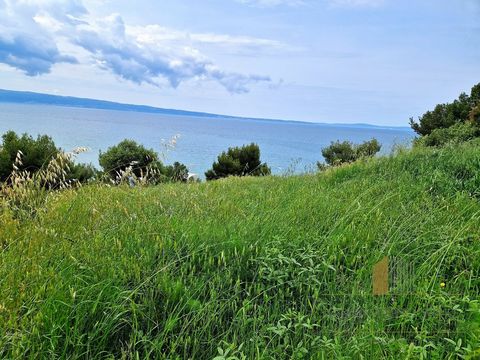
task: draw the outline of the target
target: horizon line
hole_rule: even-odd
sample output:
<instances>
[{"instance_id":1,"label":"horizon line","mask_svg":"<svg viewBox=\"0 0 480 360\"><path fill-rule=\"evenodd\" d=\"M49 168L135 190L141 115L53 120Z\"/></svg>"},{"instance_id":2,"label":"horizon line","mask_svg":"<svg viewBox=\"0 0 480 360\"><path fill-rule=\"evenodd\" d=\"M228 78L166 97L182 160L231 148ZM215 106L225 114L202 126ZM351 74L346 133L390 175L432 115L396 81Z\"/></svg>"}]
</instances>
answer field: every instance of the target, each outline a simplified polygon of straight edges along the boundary
<instances>
[{"instance_id":1,"label":"horizon line","mask_svg":"<svg viewBox=\"0 0 480 360\"><path fill-rule=\"evenodd\" d=\"M125 103L108 100L54 94L31 91L12 90L0 88L0 103L9 103L54 106L95 109L104 110L125 111L177 115L178 116L191 116L245 120L264 121L318 125L356 127L369 127L382 128L405 129L410 129L410 126L388 125L381 125L366 123L331 123L300 120L253 117L220 114L198 111L167 108L158 107L150 105ZM43 99L11 98L6 100L1 96L8 93L11 95L32 95L38 97L45 97L52 99L67 101L62 103L54 103L46 101L48 99Z\"/></svg>"}]
</instances>

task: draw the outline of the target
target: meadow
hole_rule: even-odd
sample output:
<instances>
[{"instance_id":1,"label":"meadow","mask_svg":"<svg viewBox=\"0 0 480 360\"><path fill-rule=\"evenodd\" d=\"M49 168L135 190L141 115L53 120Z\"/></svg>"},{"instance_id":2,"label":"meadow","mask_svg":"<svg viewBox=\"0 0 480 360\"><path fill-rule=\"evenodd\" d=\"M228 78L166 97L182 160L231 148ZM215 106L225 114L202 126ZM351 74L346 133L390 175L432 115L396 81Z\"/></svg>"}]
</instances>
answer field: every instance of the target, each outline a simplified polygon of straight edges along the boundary
<instances>
[{"instance_id":1,"label":"meadow","mask_svg":"<svg viewBox=\"0 0 480 360\"><path fill-rule=\"evenodd\" d=\"M173 184L145 187L112 186L94 184L50 194L31 216L23 216L3 205L0 215L0 358L17 359L252 359L472 359L480 357L480 141L441 148L400 149L388 156L362 160L315 174L279 176L231 178L205 183ZM386 296L372 295L372 266L385 257L404 264Z\"/></svg>"}]
</instances>

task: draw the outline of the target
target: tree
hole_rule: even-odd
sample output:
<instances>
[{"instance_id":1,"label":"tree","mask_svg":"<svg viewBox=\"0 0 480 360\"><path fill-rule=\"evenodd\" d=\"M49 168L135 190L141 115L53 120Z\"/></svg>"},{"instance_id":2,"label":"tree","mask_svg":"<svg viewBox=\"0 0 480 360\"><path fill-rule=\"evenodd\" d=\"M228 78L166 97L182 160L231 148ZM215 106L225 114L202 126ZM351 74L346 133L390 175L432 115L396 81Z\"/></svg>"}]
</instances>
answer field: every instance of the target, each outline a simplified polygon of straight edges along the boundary
<instances>
[{"instance_id":1,"label":"tree","mask_svg":"<svg viewBox=\"0 0 480 360\"><path fill-rule=\"evenodd\" d=\"M50 137L45 135L40 135L35 139L26 133L19 136L13 131L9 131L2 136L2 143L0 147L0 181L5 181L11 174L18 152L21 151L23 155L22 158L22 164L18 164L17 166L19 170L27 170L31 172L37 171L43 166L47 164L51 159L57 155L59 151Z\"/></svg>"},{"instance_id":2,"label":"tree","mask_svg":"<svg viewBox=\"0 0 480 360\"><path fill-rule=\"evenodd\" d=\"M148 149L132 140L125 139L118 144L109 148L104 153L100 152L99 158L99 162L105 173L109 175L112 179L117 180L121 174L127 171L127 169L131 170L133 176L140 178L146 184L156 184L168 181L186 181L188 177L188 168L183 164L176 162L172 165L166 166L162 164L157 153L152 149Z\"/></svg>"},{"instance_id":3,"label":"tree","mask_svg":"<svg viewBox=\"0 0 480 360\"><path fill-rule=\"evenodd\" d=\"M81 182L79 183L84 183L96 177L98 173L98 171L95 167L90 164L78 164L72 163L69 164L70 170L67 175L65 179Z\"/></svg>"},{"instance_id":4,"label":"tree","mask_svg":"<svg viewBox=\"0 0 480 360\"><path fill-rule=\"evenodd\" d=\"M415 132L420 135L423 136L431 134L436 129L447 128L458 123L463 123L467 121L473 109L480 104L480 83L472 87L470 95L463 93L453 103L441 104L436 105L433 111L428 111L420 117L415 122L413 118L410 118L410 125Z\"/></svg>"},{"instance_id":5,"label":"tree","mask_svg":"<svg viewBox=\"0 0 480 360\"><path fill-rule=\"evenodd\" d=\"M471 89L470 99L471 107L474 108L480 106L480 83L476 85Z\"/></svg>"},{"instance_id":6,"label":"tree","mask_svg":"<svg viewBox=\"0 0 480 360\"><path fill-rule=\"evenodd\" d=\"M99 159L99 165L103 168L104 172L110 175L114 180L122 172L131 167L134 175L140 177L145 174L148 170L155 169L163 172L163 166L158 158L158 154L152 149L148 149L132 140L125 139L118 144L109 148L104 153L100 152Z\"/></svg>"},{"instance_id":7,"label":"tree","mask_svg":"<svg viewBox=\"0 0 480 360\"><path fill-rule=\"evenodd\" d=\"M472 110L469 115L469 119L471 123L480 128L480 103L479 105L472 109Z\"/></svg>"},{"instance_id":8,"label":"tree","mask_svg":"<svg viewBox=\"0 0 480 360\"><path fill-rule=\"evenodd\" d=\"M10 176L15 165L18 171L27 171L30 173L35 173L46 166L63 151L59 148L57 148L52 138L46 135L40 135L35 138L25 133L20 136L13 131L9 131L2 136L2 142L0 146L0 182L5 182ZM84 183L96 175L96 170L92 165L78 164L74 163L73 159L65 158L64 167L66 180L73 180ZM18 152L21 152L20 162L16 161Z\"/></svg>"},{"instance_id":9,"label":"tree","mask_svg":"<svg viewBox=\"0 0 480 360\"><path fill-rule=\"evenodd\" d=\"M356 146L356 154L357 158L364 157L371 157L378 153L381 149L381 145L378 141L377 139L373 138L372 140L368 141Z\"/></svg>"},{"instance_id":10,"label":"tree","mask_svg":"<svg viewBox=\"0 0 480 360\"><path fill-rule=\"evenodd\" d=\"M371 157L380 151L381 147L380 143L375 138L360 144L354 144L349 141L339 142L341 141L332 142L329 146L322 149L322 154L327 164L331 166L334 166L355 161L360 158L365 157ZM319 170L325 168L324 164L318 163Z\"/></svg>"},{"instance_id":11,"label":"tree","mask_svg":"<svg viewBox=\"0 0 480 360\"><path fill-rule=\"evenodd\" d=\"M211 180L232 176L263 176L271 174L271 170L266 163L261 163L260 158L260 149L258 145L252 142L251 144L240 147L230 147L226 152L222 152L218 157L216 162L213 163L212 168L205 173L206 179Z\"/></svg>"},{"instance_id":12,"label":"tree","mask_svg":"<svg viewBox=\"0 0 480 360\"><path fill-rule=\"evenodd\" d=\"M327 147L322 149L322 154L325 159L326 163L330 165L338 165L344 163L352 162L356 159L356 155L353 143L346 141L341 142L337 141L332 143Z\"/></svg>"},{"instance_id":13,"label":"tree","mask_svg":"<svg viewBox=\"0 0 480 360\"><path fill-rule=\"evenodd\" d=\"M166 166L165 171L165 176L166 176L168 180L175 182L180 182L178 181L184 182L188 180L188 176L189 172L187 167L183 164L175 161L173 165Z\"/></svg>"}]
</instances>

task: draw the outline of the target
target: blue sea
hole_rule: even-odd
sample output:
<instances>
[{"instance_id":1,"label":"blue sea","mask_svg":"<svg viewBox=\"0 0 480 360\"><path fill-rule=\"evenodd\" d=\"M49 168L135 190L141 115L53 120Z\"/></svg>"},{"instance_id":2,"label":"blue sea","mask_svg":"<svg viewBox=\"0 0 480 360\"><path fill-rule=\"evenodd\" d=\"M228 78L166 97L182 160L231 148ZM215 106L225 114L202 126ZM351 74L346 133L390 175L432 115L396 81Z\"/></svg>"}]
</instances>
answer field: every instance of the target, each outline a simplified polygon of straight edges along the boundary
<instances>
[{"instance_id":1,"label":"blue sea","mask_svg":"<svg viewBox=\"0 0 480 360\"><path fill-rule=\"evenodd\" d=\"M98 167L98 153L126 138L135 140L162 154L164 163L182 162L187 165L190 171L202 175L212 165L219 153L231 146L237 146L254 142L260 145L262 161L268 162L275 174L310 171L315 169L317 161L322 160L321 149L336 140L364 141L376 137L382 144L382 153L389 153L395 145L409 145L415 134L408 128L374 127L359 125L336 125L286 121L211 117L180 116L138 112L65 107L46 105L30 105L2 103L0 107L0 135L10 129L20 133L26 132L33 135L48 134L53 138L57 145L68 151L78 146L89 147L89 152L79 155L78 162L91 163ZM163 144L176 135L180 135L174 149L167 149Z\"/></svg>"}]
</instances>

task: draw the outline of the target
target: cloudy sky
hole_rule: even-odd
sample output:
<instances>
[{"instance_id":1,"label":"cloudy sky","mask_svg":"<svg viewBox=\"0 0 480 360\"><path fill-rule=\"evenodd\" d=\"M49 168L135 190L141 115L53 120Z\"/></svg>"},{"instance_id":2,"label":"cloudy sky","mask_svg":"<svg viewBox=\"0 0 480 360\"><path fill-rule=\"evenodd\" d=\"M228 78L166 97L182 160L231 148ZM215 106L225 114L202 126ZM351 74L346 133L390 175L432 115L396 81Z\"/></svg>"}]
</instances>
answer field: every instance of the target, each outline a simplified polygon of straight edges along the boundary
<instances>
[{"instance_id":1,"label":"cloudy sky","mask_svg":"<svg viewBox=\"0 0 480 360\"><path fill-rule=\"evenodd\" d=\"M451 100L480 81L480 0L156 0L0 0L0 88L43 92L181 109L243 116L337 123L365 123L407 126L408 117L419 115L436 103Z\"/></svg>"}]
</instances>

